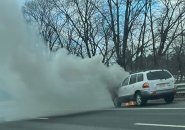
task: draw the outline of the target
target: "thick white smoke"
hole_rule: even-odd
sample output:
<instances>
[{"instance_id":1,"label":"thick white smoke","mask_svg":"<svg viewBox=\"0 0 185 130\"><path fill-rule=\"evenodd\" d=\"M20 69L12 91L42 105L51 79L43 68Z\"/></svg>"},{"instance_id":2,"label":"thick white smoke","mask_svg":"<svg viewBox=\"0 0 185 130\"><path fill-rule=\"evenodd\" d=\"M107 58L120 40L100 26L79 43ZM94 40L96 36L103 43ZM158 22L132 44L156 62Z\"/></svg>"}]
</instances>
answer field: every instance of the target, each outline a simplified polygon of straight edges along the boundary
<instances>
[{"instance_id":1,"label":"thick white smoke","mask_svg":"<svg viewBox=\"0 0 185 130\"><path fill-rule=\"evenodd\" d=\"M0 95L0 120L5 121L25 119L30 118L34 118L42 116L48 116L60 114L65 114L90 110L100 109L113 106L110 95L107 88L110 88L118 85L125 77L127 73L117 65L107 68L101 62L101 57L98 56L91 59L82 59L72 55L68 55L65 50L59 51L56 55L43 54L43 48L33 46L36 44L45 44L41 43L35 43L35 38L29 36L29 34L23 19L15 1L9 0L0 0Z\"/></svg>"}]
</instances>

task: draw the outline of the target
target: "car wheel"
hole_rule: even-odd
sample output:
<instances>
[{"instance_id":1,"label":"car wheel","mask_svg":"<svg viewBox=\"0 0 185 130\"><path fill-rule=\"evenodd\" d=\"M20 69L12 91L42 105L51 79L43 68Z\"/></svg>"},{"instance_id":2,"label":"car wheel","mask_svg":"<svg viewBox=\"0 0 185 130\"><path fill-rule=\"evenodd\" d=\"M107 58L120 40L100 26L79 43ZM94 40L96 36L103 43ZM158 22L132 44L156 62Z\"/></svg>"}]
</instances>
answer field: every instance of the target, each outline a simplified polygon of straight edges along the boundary
<instances>
[{"instance_id":1,"label":"car wheel","mask_svg":"<svg viewBox=\"0 0 185 130\"><path fill-rule=\"evenodd\" d=\"M120 108L122 103L122 102L119 101L118 97L115 97L113 100L114 105L116 108Z\"/></svg>"},{"instance_id":2,"label":"car wheel","mask_svg":"<svg viewBox=\"0 0 185 130\"><path fill-rule=\"evenodd\" d=\"M139 106L144 106L146 104L147 100L145 100L142 96L140 92L137 92L135 96L136 105Z\"/></svg>"},{"instance_id":3,"label":"car wheel","mask_svg":"<svg viewBox=\"0 0 185 130\"><path fill-rule=\"evenodd\" d=\"M165 102L168 103L172 103L174 99L174 95L170 95L172 96L168 96L164 98Z\"/></svg>"}]
</instances>

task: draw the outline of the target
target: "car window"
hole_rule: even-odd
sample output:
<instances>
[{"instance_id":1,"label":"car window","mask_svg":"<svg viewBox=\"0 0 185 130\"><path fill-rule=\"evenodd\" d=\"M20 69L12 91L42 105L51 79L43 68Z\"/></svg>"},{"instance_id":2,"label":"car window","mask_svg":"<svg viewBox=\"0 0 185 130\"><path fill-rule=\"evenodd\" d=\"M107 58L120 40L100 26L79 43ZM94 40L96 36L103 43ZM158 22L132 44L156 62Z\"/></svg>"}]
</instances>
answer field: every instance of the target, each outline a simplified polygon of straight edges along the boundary
<instances>
[{"instance_id":1,"label":"car window","mask_svg":"<svg viewBox=\"0 0 185 130\"><path fill-rule=\"evenodd\" d=\"M129 84L133 84L136 83L136 79L137 75L136 74L131 76Z\"/></svg>"},{"instance_id":2,"label":"car window","mask_svg":"<svg viewBox=\"0 0 185 130\"><path fill-rule=\"evenodd\" d=\"M124 86L128 85L129 77L128 77L123 81L122 86Z\"/></svg>"},{"instance_id":3,"label":"car window","mask_svg":"<svg viewBox=\"0 0 185 130\"><path fill-rule=\"evenodd\" d=\"M143 81L143 74L138 74L137 77L137 82L139 82Z\"/></svg>"},{"instance_id":4,"label":"car window","mask_svg":"<svg viewBox=\"0 0 185 130\"><path fill-rule=\"evenodd\" d=\"M164 79L167 79L173 77L166 71L153 71L155 72L151 72L147 73L147 79L150 80Z\"/></svg>"}]
</instances>

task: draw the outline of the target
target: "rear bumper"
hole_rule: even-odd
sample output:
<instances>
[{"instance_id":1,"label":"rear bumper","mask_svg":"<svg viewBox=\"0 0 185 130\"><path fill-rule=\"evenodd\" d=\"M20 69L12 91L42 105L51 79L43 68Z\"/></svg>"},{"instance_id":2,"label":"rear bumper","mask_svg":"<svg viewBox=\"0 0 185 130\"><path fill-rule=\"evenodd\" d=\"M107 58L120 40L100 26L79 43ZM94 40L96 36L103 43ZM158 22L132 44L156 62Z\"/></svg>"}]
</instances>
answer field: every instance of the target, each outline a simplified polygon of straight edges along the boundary
<instances>
[{"instance_id":1,"label":"rear bumper","mask_svg":"<svg viewBox=\"0 0 185 130\"><path fill-rule=\"evenodd\" d=\"M148 99L156 99L163 98L169 96L174 96L176 94L176 90L174 89L170 89L166 90L163 90L150 92L146 91L141 91L141 93L143 97L143 98Z\"/></svg>"}]
</instances>

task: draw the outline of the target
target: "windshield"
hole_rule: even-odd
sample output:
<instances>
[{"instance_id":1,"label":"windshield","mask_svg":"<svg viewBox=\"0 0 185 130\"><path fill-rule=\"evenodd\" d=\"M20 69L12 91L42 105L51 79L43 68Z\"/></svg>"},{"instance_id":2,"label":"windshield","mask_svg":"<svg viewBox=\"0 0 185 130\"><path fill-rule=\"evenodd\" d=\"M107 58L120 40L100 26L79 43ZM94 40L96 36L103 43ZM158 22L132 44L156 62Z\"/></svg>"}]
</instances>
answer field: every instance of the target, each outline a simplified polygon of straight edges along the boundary
<instances>
[{"instance_id":1,"label":"windshield","mask_svg":"<svg viewBox=\"0 0 185 130\"><path fill-rule=\"evenodd\" d=\"M166 71L153 71L155 72L151 72L147 73L147 79L150 80L164 79L167 79L173 77Z\"/></svg>"}]
</instances>

